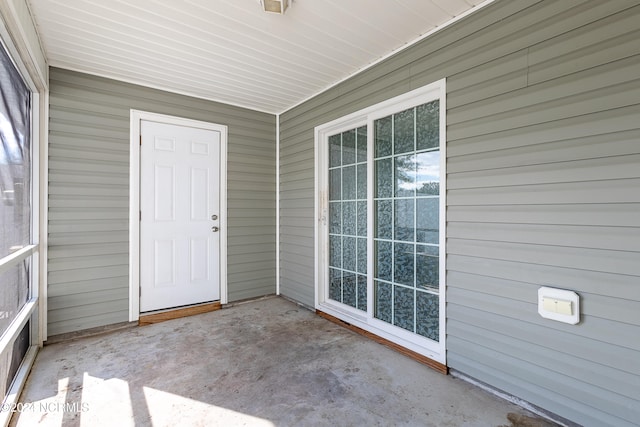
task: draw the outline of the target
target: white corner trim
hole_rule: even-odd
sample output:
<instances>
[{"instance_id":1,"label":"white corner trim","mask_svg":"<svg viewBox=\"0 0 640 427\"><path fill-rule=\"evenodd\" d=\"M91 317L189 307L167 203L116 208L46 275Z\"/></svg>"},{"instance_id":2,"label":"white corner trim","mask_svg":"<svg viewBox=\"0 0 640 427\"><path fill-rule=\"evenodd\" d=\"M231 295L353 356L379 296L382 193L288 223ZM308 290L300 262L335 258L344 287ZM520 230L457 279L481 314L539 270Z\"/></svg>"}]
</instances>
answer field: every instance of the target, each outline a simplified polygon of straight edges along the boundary
<instances>
[{"instance_id":1,"label":"white corner trim","mask_svg":"<svg viewBox=\"0 0 640 427\"><path fill-rule=\"evenodd\" d=\"M228 130L227 126L179 117L130 109L130 151L129 242L129 321L138 321L140 313L140 227L139 219L140 211L140 155L141 121L146 120L180 126L186 126L217 131L221 133L220 142L220 242L220 265L219 269L220 277L220 302L225 305L228 301L227 270L227 149Z\"/></svg>"},{"instance_id":2,"label":"white corner trim","mask_svg":"<svg viewBox=\"0 0 640 427\"><path fill-rule=\"evenodd\" d=\"M276 295L280 295L280 114L276 114L276 180Z\"/></svg>"}]
</instances>

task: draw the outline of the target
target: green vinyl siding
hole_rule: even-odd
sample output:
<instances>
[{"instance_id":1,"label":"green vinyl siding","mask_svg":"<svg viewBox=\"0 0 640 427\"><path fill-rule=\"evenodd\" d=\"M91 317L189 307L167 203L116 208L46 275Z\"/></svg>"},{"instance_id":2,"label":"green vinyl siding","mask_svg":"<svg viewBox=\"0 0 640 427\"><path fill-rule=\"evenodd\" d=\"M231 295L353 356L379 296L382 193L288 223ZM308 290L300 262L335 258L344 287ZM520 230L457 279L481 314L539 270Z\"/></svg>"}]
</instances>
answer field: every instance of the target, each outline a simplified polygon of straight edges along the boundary
<instances>
[{"instance_id":1,"label":"green vinyl siding","mask_svg":"<svg viewBox=\"0 0 640 427\"><path fill-rule=\"evenodd\" d=\"M314 305L314 127L442 78L447 78L447 362L453 369L585 426L632 426L640 419L640 226L640 6L637 1L579 1L499 0L281 115L280 172L280 272L282 293L307 305ZM575 326L544 319L537 314L537 289L543 285L577 291L581 301L581 322Z\"/></svg>"},{"instance_id":2,"label":"green vinyl siding","mask_svg":"<svg viewBox=\"0 0 640 427\"><path fill-rule=\"evenodd\" d=\"M50 88L48 236L48 336L128 321L129 269L129 141L130 109L134 109L210 122L228 126L228 162L227 167L228 191L228 299L232 301L275 293L275 116L236 107L174 94L56 68L50 68Z\"/></svg>"}]
</instances>

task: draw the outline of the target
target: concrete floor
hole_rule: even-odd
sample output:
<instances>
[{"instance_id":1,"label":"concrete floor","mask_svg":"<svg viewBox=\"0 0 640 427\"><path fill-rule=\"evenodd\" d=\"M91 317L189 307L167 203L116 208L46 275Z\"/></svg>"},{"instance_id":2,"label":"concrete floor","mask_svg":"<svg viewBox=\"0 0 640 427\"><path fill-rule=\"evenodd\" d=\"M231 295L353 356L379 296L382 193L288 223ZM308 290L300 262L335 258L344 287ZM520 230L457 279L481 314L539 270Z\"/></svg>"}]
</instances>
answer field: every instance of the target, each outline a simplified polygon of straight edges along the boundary
<instances>
[{"instance_id":1,"label":"concrete floor","mask_svg":"<svg viewBox=\"0 0 640 427\"><path fill-rule=\"evenodd\" d=\"M47 346L40 352L21 398L24 405L10 423L14 426L291 426L550 426L522 409L461 380L438 373L396 352L323 319L313 313L278 297L243 304L219 311Z\"/></svg>"}]
</instances>

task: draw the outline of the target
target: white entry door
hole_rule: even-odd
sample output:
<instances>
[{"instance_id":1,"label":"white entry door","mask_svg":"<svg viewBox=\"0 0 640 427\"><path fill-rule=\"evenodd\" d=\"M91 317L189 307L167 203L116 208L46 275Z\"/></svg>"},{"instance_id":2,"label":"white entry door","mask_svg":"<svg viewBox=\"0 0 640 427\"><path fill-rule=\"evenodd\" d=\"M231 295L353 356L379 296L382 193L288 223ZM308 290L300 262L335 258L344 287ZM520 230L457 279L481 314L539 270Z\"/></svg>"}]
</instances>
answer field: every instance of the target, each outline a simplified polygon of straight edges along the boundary
<instances>
[{"instance_id":1,"label":"white entry door","mask_svg":"<svg viewBox=\"0 0 640 427\"><path fill-rule=\"evenodd\" d=\"M220 181L220 132L216 131L141 120L140 181L140 311L145 312L212 301L220 300L220 235L219 231Z\"/></svg>"}]
</instances>

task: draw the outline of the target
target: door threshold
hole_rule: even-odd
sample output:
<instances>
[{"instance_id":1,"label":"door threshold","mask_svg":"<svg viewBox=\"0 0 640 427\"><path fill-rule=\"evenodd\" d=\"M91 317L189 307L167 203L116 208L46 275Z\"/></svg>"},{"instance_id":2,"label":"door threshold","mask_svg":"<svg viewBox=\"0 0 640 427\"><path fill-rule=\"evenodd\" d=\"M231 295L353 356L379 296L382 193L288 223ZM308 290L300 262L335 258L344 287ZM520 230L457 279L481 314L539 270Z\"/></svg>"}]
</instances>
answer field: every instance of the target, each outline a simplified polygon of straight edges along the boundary
<instances>
[{"instance_id":1,"label":"door threshold","mask_svg":"<svg viewBox=\"0 0 640 427\"><path fill-rule=\"evenodd\" d=\"M215 311L221 309L223 305L219 301L208 303L170 309L159 312L153 312L149 314L140 315L138 323L139 326L148 325L174 319Z\"/></svg>"}]
</instances>

